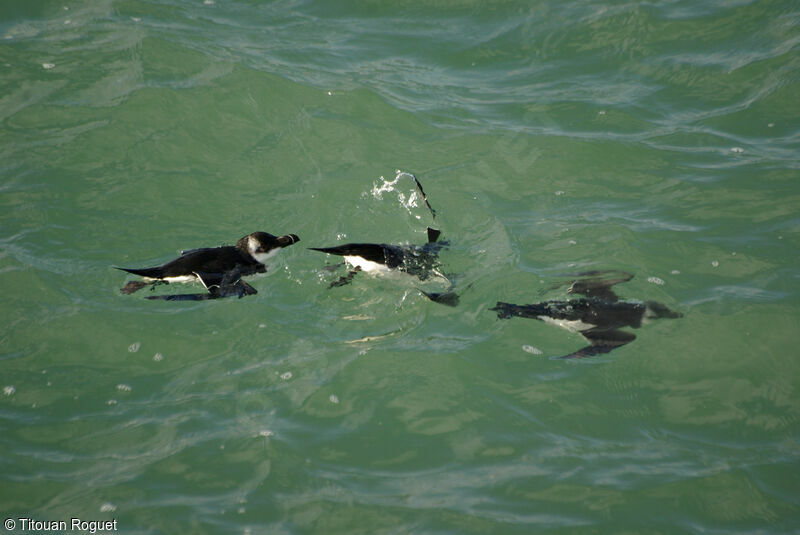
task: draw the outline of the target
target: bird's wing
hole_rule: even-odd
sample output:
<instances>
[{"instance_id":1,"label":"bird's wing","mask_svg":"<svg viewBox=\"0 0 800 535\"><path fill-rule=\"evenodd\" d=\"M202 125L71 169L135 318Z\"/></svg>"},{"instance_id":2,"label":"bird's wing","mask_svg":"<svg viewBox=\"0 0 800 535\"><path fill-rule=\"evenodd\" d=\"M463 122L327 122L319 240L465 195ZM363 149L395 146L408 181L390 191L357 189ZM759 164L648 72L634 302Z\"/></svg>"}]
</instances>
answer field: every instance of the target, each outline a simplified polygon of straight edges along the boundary
<instances>
[{"instance_id":1,"label":"bird's wing","mask_svg":"<svg viewBox=\"0 0 800 535\"><path fill-rule=\"evenodd\" d=\"M606 330L601 330L591 329L579 333L583 336L590 342L590 345L568 355L563 356L558 358L565 359L576 359L590 357L607 353L618 347L620 347L635 340L636 336L628 332L614 329Z\"/></svg>"}]
</instances>

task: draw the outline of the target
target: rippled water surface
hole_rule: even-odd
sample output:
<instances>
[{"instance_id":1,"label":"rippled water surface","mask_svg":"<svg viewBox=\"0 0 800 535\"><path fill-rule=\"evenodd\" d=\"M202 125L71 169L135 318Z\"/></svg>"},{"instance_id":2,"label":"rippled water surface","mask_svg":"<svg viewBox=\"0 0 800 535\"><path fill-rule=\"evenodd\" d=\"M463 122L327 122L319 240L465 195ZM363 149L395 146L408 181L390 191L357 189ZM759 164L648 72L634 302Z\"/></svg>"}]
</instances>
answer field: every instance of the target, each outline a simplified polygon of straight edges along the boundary
<instances>
[{"instance_id":1,"label":"rippled water surface","mask_svg":"<svg viewBox=\"0 0 800 535\"><path fill-rule=\"evenodd\" d=\"M123 533L787 533L800 531L800 354L797 349L800 296L800 8L791 1L523 2L288 2L201 0L12 1L0 2L0 434L0 511L22 532L21 521L114 520ZM141 267L164 262L185 249L226 244L256 230L301 236L264 278L251 279L255 296L204 302L162 302L118 293L129 277L111 266ZM556 360L586 343L579 335L528 318L500 319L488 309L498 301L524 304L566 297L563 274L612 268L636 275L615 289L621 298L658 301L684 314L642 326L635 341L608 354L577 361ZM336 259L306 249L348 242L424 243L426 226L440 228L449 245L439 257L461 297L457 308L430 302L418 290L441 290L437 282L358 275L350 285L329 289ZM418 176L437 215L427 212L408 177L397 170Z\"/></svg>"}]
</instances>

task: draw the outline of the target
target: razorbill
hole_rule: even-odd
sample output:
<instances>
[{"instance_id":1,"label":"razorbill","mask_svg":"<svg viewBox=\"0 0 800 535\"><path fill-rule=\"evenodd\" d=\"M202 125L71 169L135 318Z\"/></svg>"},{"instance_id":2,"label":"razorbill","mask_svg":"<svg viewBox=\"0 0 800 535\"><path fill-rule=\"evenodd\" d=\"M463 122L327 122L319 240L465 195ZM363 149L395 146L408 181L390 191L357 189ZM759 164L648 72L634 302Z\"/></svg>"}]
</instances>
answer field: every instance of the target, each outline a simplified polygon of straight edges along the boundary
<instances>
[{"instance_id":1,"label":"razorbill","mask_svg":"<svg viewBox=\"0 0 800 535\"><path fill-rule=\"evenodd\" d=\"M428 242L423 246L364 243L350 243L332 247L314 248L309 249L343 257L344 261L350 268L348 274L330 284L329 288L348 284L359 271L377 274L386 274L394 272L405 273L424 281L436 276L450 282L439 270L438 253L448 243L437 241L441 234L439 230L427 227ZM425 292L421 292L432 300L439 303L454 306L458 303L458 296L452 292Z\"/></svg>"},{"instance_id":2,"label":"razorbill","mask_svg":"<svg viewBox=\"0 0 800 535\"><path fill-rule=\"evenodd\" d=\"M682 314L654 301L636 302L622 302L610 288L615 284L630 280L634 275L618 271L591 271L574 275L591 277L573 281L567 293L585 295L585 298L562 301L547 301L536 304L521 305L499 302L491 310L496 311L500 319L507 319L515 316L536 319L579 333L591 344L573 353L558 358L584 358L606 353L616 348L631 342L636 338L634 334L619 329L626 327L639 328L646 320L662 318L680 318Z\"/></svg>"},{"instance_id":3,"label":"razorbill","mask_svg":"<svg viewBox=\"0 0 800 535\"><path fill-rule=\"evenodd\" d=\"M212 299L222 297L251 295L257 293L255 289L240 278L244 276L266 272L266 263L282 249L299 241L298 235L290 234L278 237L265 232L254 232L238 240L235 246L227 246L195 249L183 251L179 257L160 266L148 268L116 268L143 277L143 281L130 281L120 290L125 294L130 294L146 286L161 283L174 283L201 282L208 292L207 294L191 294L152 296L147 299L180 300L195 300Z\"/></svg>"}]
</instances>

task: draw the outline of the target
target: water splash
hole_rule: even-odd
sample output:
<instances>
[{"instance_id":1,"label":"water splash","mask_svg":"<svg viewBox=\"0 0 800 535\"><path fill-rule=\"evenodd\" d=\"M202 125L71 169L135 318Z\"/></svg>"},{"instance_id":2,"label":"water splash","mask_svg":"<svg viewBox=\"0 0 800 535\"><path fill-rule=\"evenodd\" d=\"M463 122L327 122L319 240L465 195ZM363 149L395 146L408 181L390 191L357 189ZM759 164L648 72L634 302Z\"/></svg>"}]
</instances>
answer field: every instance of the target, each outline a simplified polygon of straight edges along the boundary
<instances>
[{"instance_id":1,"label":"water splash","mask_svg":"<svg viewBox=\"0 0 800 535\"><path fill-rule=\"evenodd\" d=\"M387 180L384 176L380 176L378 181L374 184L370 192L373 198L377 200L383 200L384 193L395 193L398 203L402 206L404 210L417 219L421 219L421 216L413 213L413 209L419 208L420 195L417 190L417 183L415 177L411 174L397 169L393 180ZM412 181L411 190L407 192L401 190L400 180L404 178Z\"/></svg>"}]
</instances>

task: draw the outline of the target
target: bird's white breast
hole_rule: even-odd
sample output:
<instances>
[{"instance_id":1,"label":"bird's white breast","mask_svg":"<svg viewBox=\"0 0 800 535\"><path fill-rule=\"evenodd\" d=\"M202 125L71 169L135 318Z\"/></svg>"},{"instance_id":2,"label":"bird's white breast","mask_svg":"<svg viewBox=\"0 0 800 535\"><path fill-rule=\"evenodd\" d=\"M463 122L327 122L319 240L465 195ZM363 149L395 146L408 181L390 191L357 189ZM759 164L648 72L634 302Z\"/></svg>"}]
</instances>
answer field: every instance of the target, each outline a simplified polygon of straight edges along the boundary
<instances>
[{"instance_id":1,"label":"bird's white breast","mask_svg":"<svg viewBox=\"0 0 800 535\"><path fill-rule=\"evenodd\" d=\"M265 265L270 261L275 258L281 249L279 248L275 248L267 252L251 252L251 256L258 262Z\"/></svg>"},{"instance_id":2,"label":"bird's white breast","mask_svg":"<svg viewBox=\"0 0 800 535\"><path fill-rule=\"evenodd\" d=\"M588 330L597 326L586 323L579 320L571 320L557 319L546 316L538 316L538 318L548 324L557 326L570 331L571 332L578 332Z\"/></svg>"},{"instance_id":3,"label":"bird's white breast","mask_svg":"<svg viewBox=\"0 0 800 535\"><path fill-rule=\"evenodd\" d=\"M181 275L179 276L159 278L143 277L143 280L150 282L157 281L164 281L170 283L190 283L195 282L199 279L193 274L189 275Z\"/></svg>"},{"instance_id":4,"label":"bird's white breast","mask_svg":"<svg viewBox=\"0 0 800 535\"><path fill-rule=\"evenodd\" d=\"M345 261L354 268L359 268L365 272L385 273L391 271L386 265L365 259L359 256L343 256Z\"/></svg>"}]
</instances>

